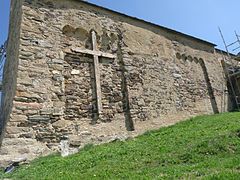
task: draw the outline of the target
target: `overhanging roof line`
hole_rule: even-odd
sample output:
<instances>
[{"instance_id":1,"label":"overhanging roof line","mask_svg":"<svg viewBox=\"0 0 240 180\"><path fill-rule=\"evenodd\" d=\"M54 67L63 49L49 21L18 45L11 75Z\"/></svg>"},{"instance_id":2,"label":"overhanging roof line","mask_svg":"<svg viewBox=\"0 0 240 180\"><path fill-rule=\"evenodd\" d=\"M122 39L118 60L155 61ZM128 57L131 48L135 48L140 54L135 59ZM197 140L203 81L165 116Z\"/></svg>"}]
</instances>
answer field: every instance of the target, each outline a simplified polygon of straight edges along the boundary
<instances>
[{"instance_id":1,"label":"overhanging roof line","mask_svg":"<svg viewBox=\"0 0 240 180\"><path fill-rule=\"evenodd\" d=\"M211 42L209 42L205 40L199 38L186 34L183 33L166 27L162 26L159 25L142 19L139 19L139 18L124 14L124 13L119 12L109 9L105 7L100 6L86 1L78 0L76 1L79 1L85 4L95 7L111 12L125 17L133 19L139 21L149 24L156 27L160 28L178 35L183 36L187 38L193 39L205 44L207 44L214 47L217 46L217 45Z\"/></svg>"}]
</instances>

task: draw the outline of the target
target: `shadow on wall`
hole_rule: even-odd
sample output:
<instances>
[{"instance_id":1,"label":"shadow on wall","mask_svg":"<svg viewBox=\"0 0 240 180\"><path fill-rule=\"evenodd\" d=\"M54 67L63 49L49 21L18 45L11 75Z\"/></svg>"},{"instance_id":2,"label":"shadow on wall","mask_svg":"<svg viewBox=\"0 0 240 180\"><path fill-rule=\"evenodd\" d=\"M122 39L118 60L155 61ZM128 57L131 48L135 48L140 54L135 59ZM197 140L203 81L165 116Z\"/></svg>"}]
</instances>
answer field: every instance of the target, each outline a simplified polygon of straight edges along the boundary
<instances>
[{"instance_id":1,"label":"shadow on wall","mask_svg":"<svg viewBox=\"0 0 240 180\"><path fill-rule=\"evenodd\" d=\"M205 84L206 82L208 96L210 100L212 108L214 114L218 114L219 112L218 105L217 107L216 99L214 93L208 73L204 60L201 58L193 57L189 55L188 57L185 53L181 54L178 51L176 54L177 59L180 59L194 61L195 63L199 63L204 76ZM228 107L229 109L229 106Z\"/></svg>"},{"instance_id":2,"label":"shadow on wall","mask_svg":"<svg viewBox=\"0 0 240 180\"><path fill-rule=\"evenodd\" d=\"M125 68L123 57L122 47L124 43L123 44L123 39L121 30L118 29L118 40L119 38L118 45L118 57L121 69L122 75L122 83L121 90L123 97L122 101L124 114L125 118L125 125L127 130L129 131L133 131L135 130L134 126L134 122L133 122L130 110L130 106L129 97L127 81L125 74L126 69Z\"/></svg>"},{"instance_id":3,"label":"shadow on wall","mask_svg":"<svg viewBox=\"0 0 240 180\"><path fill-rule=\"evenodd\" d=\"M200 58L199 61L201 67L203 72L205 81L207 86L207 89L211 104L213 112L215 113L213 114L218 114L219 112L216 101L214 94L214 93L210 80L204 60Z\"/></svg>"},{"instance_id":4,"label":"shadow on wall","mask_svg":"<svg viewBox=\"0 0 240 180\"><path fill-rule=\"evenodd\" d=\"M237 107L237 103L235 97L235 92L233 92L233 88L234 89L238 88L236 86L237 84L235 83L240 83L233 80L235 79L234 77L230 78L229 77L227 70L228 68L225 63L224 60L221 60L221 63L224 71L225 77L228 77L226 81L227 88L228 94L228 105L227 109L228 111L232 111L236 110L238 106ZM238 90L236 95L238 96L240 95L240 91Z\"/></svg>"}]
</instances>

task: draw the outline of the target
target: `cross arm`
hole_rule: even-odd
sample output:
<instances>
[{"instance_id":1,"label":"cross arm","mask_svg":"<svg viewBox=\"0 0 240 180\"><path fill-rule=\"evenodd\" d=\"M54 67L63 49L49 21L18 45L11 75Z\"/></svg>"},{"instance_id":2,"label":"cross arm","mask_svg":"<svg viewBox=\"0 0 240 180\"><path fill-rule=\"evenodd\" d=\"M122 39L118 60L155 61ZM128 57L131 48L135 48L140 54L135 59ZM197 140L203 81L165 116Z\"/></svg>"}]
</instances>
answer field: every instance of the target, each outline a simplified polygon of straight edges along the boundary
<instances>
[{"instance_id":1,"label":"cross arm","mask_svg":"<svg viewBox=\"0 0 240 180\"><path fill-rule=\"evenodd\" d=\"M94 56L95 54L95 56L104 57L108 58L113 59L117 58L117 56L112 54L99 51L95 51L86 49L82 49L77 47L74 47L70 49L74 52L85 54L89 54Z\"/></svg>"}]
</instances>

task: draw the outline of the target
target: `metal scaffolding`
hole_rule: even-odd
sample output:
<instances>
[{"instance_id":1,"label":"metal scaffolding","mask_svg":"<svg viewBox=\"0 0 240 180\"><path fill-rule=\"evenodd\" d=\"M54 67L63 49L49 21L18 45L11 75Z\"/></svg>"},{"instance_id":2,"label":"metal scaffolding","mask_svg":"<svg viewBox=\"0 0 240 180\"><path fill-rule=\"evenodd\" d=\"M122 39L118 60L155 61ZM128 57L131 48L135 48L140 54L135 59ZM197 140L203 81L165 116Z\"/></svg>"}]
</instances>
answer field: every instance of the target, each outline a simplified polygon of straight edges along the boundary
<instances>
[{"instance_id":1,"label":"metal scaffolding","mask_svg":"<svg viewBox=\"0 0 240 180\"><path fill-rule=\"evenodd\" d=\"M240 69L237 63L235 62L239 61L240 63L240 54L239 52L236 56L235 54L236 50L240 49L240 37L235 30L236 41L232 42L234 43L227 44L225 40L222 32L220 28L219 27L219 31L224 44L227 55L228 56L223 55L223 52L222 54L223 60L223 64L222 64L224 69L227 82L230 87L230 90L235 102L237 109L240 110L240 86L239 88L240 80ZM229 49L232 48L232 50Z\"/></svg>"},{"instance_id":2,"label":"metal scaffolding","mask_svg":"<svg viewBox=\"0 0 240 180\"><path fill-rule=\"evenodd\" d=\"M0 92L2 89L2 85L3 71L4 66L6 59L6 55L7 41L0 47Z\"/></svg>"}]
</instances>

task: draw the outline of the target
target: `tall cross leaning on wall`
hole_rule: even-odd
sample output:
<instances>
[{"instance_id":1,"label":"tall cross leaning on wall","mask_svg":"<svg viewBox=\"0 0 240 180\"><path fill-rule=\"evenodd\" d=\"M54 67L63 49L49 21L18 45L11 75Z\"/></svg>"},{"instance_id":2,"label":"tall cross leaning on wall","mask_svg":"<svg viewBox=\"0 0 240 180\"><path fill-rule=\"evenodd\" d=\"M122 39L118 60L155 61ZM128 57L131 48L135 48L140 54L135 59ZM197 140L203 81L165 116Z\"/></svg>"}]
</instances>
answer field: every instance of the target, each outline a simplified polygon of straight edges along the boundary
<instances>
[{"instance_id":1,"label":"tall cross leaning on wall","mask_svg":"<svg viewBox=\"0 0 240 180\"><path fill-rule=\"evenodd\" d=\"M96 33L95 31L91 31L92 40L92 44L93 50L84 49L86 50L84 50L80 48L72 48L71 50L78 53L92 55L93 57L94 70L95 82L96 88L97 106L98 114L100 115L102 112L102 96L101 89L100 74L99 61L99 57L103 57L111 59L116 59L117 57L117 56L112 54L103 52L98 50L97 42L97 38Z\"/></svg>"}]
</instances>

